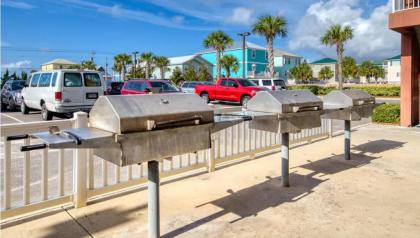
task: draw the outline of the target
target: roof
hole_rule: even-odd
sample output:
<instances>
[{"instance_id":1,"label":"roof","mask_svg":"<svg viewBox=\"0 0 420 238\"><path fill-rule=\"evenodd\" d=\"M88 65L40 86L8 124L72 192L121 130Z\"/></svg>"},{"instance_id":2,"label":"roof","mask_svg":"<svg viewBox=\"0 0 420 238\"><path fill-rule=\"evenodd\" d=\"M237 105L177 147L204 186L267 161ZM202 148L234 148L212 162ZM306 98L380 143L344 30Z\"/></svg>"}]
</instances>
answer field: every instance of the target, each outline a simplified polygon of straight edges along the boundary
<instances>
[{"instance_id":1,"label":"roof","mask_svg":"<svg viewBox=\"0 0 420 238\"><path fill-rule=\"evenodd\" d=\"M197 60L203 61L209 64L212 64L206 60L199 55L197 54L193 54L195 55L188 55L184 56L172 57L168 58L170 62L170 65L178 65L183 64L190 61L194 59L199 59Z\"/></svg>"},{"instance_id":2,"label":"roof","mask_svg":"<svg viewBox=\"0 0 420 238\"><path fill-rule=\"evenodd\" d=\"M393 60L401 60L401 55L398 55L387 59L385 59L390 61Z\"/></svg>"},{"instance_id":3,"label":"roof","mask_svg":"<svg viewBox=\"0 0 420 238\"><path fill-rule=\"evenodd\" d=\"M274 56L277 57L287 56L299 58L301 58L303 57L287 52L283 50L278 49L274 49Z\"/></svg>"},{"instance_id":4,"label":"roof","mask_svg":"<svg viewBox=\"0 0 420 238\"><path fill-rule=\"evenodd\" d=\"M58 58L60 59L55 59L51 61L47 62L41 65L54 64L78 64L76 63L66 59L62 59Z\"/></svg>"},{"instance_id":5,"label":"roof","mask_svg":"<svg viewBox=\"0 0 420 238\"><path fill-rule=\"evenodd\" d=\"M267 50L266 48L257 44L250 42L246 41L245 44L245 48L252 49L263 50ZM242 41L235 41L232 46L229 47L225 49L225 51L228 50L242 49ZM208 49L201 53L207 53L216 51L213 49Z\"/></svg>"},{"instance_id":6,"label":"roof","mask_svg":"<svg viewBox=\"0 0 420 238\"><path fill-rule=\"evenodd\" d=\"M311 63L309 64L333 64L338 62L334 59L330 58L324 58L319 60L318 60Z\"/></svg>"}]
</instances>

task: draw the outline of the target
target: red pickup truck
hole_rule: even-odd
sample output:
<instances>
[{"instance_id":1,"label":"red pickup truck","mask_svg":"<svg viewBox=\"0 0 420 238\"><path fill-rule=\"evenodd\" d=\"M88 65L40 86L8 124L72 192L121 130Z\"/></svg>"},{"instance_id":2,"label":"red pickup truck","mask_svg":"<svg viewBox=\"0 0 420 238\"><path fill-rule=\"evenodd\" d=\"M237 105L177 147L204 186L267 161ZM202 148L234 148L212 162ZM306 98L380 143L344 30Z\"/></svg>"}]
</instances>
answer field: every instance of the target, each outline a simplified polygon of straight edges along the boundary
<instances>
[{"instance_id":1,"label":"red pickup truck","mask_svg":"<svg viewBox=\"0 0 420 238\"><path fill-rule=\"evenodd\" d=\"M248 100L252 98L259 91L269 91L264 87L258 87L255 83L251 81L246 79L228 78L222 78L217 81L215 85L197 85L195 88L195 93L201 97L206 101L209 102L213 100L237 102L241 103L241 105L246 106Z\"/></svg>"}]
</instances>

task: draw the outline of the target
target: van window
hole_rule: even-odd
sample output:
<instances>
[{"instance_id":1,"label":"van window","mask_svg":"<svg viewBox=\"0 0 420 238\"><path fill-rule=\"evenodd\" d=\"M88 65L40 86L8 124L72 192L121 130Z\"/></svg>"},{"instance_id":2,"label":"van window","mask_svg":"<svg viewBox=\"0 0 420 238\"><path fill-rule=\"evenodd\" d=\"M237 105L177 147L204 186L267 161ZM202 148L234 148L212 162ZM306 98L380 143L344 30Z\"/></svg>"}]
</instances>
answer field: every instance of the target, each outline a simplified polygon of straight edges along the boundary
<instances>
[{"instance_id":1,"label":"van window","mask_svg":"<svg viewBox=\"0 0 420 238\"><path fill-rule=\"evenodd\" d=\"M81 87L82 85L82 78L80 73L64 73L64 86L67 87Z\"/></svg>"},{"instance_id":2,"label":"van window","mask_svg":"<svg viewBox=\"0 0 420 238\"><path fill-rule=\"evenodd\" d=\"M84 73L84 85L87 87L97 87L101 86L101 82L100 77L97 73Z\"/></svg>"},{"instance_id":3,"label":"van window","mask_svg":"<svg viewBox=\"0 0 420 238\"><path fill-rule=\"evenodd\" d=\"M38 87L48 87L50 85L50 81L51 79L52 73L45 73L41 74L41 76L39 80Z\"/></svg>"},{"instance_id":4,"label":"van window","mask_svg":"<svg viewBox=\"0 0 420 238\"><path fill-rule=\"evenodd\" d=\"M259 81L257 80L250 80L253 82L257 85L259 85Z\"/></svg>"},{"instance_id":5,"label":"van window","mask_svg":"<svg viewBox=\"0 0 420 238\"><path fill-rule=\"evenodd\" d=\"M57 73L54 73L52 77L51 84L52 87L55 87L56 83L57 75Z\"/></svg>"},{"instance_id":6,"label":"van window","mask_svg":"<svg viewBox=\"0 0 420 238\"><path fill-rule=\"evenodd\" d=\"M30 86L33 87L37 87L40 76L40 74L34 74L32 77L31 83Z\"/></svg>"},{"instance_id":7,"label":"van window","mask_svg":"<svg viewBox=\"0 0 420 238\"><path fill-rule=\"evenodd\" d=\"M271 80L262 80L263 87L264 86L271 86Z\"/></svg>"}]
</instances>

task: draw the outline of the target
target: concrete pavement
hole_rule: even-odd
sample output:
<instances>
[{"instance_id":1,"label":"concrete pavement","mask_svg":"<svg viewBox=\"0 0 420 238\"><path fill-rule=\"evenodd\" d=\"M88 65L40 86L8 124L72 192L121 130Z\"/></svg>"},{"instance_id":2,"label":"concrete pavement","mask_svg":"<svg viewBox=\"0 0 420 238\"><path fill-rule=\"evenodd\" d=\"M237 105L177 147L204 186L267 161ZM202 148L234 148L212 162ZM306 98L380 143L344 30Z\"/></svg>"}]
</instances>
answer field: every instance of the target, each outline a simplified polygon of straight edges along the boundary
<instances>
[{"instance_id":1,"label":"concrete pavement","mask_svg":"<svg viewBox=\"0 0 420 238\"><path fill-rule=\"evenodd\" d=\"M348 161L343 160L343 137L339 136L305 145L295 147L291 150L290 173L291 188L281 188L281 167L279 153L218 168L216 172L203 174L164 184L161 188L161 232L164 237L358 237L417 237L420 232L420 164L420 158L417 153L420 142L420 129L391 126L370 125L358 129L352 135L352 160ZM2 225L1 237L147 237L147 190L131 191L125 195L94 202L85 208L54 211L48 214L16 221Z\"/></svg>"}]
</instances>

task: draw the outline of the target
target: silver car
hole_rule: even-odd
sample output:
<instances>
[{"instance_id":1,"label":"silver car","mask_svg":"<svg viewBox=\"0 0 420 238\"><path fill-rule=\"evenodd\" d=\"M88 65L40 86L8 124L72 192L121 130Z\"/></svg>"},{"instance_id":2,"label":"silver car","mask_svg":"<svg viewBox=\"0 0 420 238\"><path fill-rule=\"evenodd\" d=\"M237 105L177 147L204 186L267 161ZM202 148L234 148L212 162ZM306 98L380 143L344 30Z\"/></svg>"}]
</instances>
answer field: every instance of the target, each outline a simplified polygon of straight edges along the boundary
<instances>
[{"instance_id":1,"label":"silver car","mask_svg":"<svg viewBox=\"0 0 420 238\"><path fill-rule=\"evenodd\" d=\"M215 83L208 81L184 81L180 86L181 91L185 93L195 93L195 86L204 84L211 85Z\"/></svg>"},{"instance_id":2,"label":"silver car","mask_svg":"<svg viewBox=\"0 0 420 238\"><path fill-rule=\"evenodd\" d=\"M26 81L22 80L8 80L4 85L1 91L1 103L2 109L8 108L10 110L14 110L20 106L21 104L22 99L21 95L21 91L25 86Z\"/></svg>"}]
</instances>

